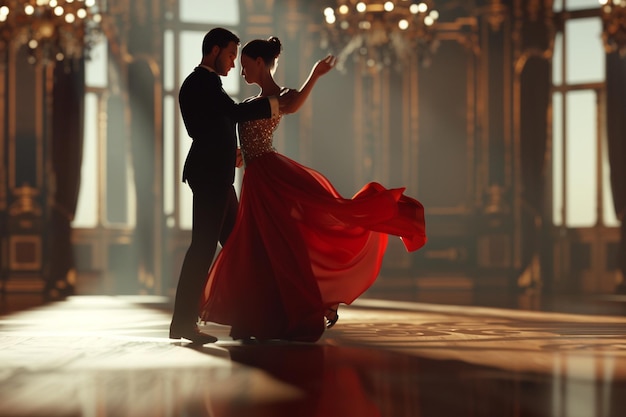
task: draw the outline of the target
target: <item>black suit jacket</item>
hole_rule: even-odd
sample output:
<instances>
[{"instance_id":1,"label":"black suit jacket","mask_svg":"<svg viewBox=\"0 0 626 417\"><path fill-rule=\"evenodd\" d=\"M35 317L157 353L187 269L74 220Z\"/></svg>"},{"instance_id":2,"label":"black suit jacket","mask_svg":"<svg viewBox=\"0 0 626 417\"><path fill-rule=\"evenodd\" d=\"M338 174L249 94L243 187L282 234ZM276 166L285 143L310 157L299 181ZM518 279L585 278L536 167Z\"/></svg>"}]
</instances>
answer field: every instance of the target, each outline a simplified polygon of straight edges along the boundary
<instances>
[{"instance_id":1,"label":"black suit jacket","mask_svg":"<svg viewBox=\"0 0 626 417\"><path fill-rule=\"evenodd\" d=\"M196 67L193 72L184 80L179 93L179 101L182 117L189 136L193 141L185 162L183 173L183 182L188 180L218 185L230 185L234 182L237 143L236 138L236 124L242 121L272 117L269 99L265 98L244 103L235 103L223 89L219 75L202 67Z\"/></svg>"}]
</instances>

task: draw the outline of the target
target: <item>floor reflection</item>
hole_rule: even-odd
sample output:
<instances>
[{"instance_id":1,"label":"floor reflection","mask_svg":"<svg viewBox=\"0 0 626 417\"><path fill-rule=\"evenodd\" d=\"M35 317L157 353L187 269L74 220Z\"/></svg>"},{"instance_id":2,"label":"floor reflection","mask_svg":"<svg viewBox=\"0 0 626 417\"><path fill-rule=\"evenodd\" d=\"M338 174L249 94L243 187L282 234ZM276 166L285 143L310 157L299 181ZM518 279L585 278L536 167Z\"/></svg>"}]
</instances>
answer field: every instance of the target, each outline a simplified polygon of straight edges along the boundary
<instances>
[{"instance_id":1,"label":"floor reflection","mask_svg":"<svg viewBox=\"0 0 626 417\"><path fill-rule=\"evenodd\" d=\"M374 399L375 395L375 376L367 367L373 366L372 359L364 350L336 348L332 346L270 343L271 344L231 346L227 348L233 361L248 366L264 370L275 378L299 389L305 393L304 397L287 402L269 404L263 408L257 407L254 411L256 415L317 417L322 416L349 416L374 417L382 415L379 406Z\"/></svg>"},{"instance_id":2,"label":"floor reflection","mask_svg":"<svg viewBox=\"0 0 626 417\"><path fill-rule=\"evenodd\" d=\"M154 307L144 301L112 297L76 297L69 300L0 317L0 417L138 416L165 417L417 417L626 417L626 318L620 316L547 313L476 307L364 300L341 310L339 323L316 344L277 342L246 345L230 340L227 327L208 324L205 330L220 337L218 343L199 347L166 338L171 313Z\"/></svg>"},{"instance_id":3,"label":"floor reflection","mask_svg":"<svg viewBox=\"0 0 626 417\"><path fill-rule=\"evenodd\" d=\"M450 417L467 416L487 417L500 416L626 416L625 396L626 390L625 384L607 380L606 384L564 376L516 373L456 361L436 360L371 349L330 346L262 346L234 346L228 348L233 361L264 370L276 378L302 390L307 396L290 402L273 404L263 409L256 409L254 415L266 416L283 416L294 415L310 417L333 416L390 416L399 417L432 416Z\"/></svg>"}]
</instances>

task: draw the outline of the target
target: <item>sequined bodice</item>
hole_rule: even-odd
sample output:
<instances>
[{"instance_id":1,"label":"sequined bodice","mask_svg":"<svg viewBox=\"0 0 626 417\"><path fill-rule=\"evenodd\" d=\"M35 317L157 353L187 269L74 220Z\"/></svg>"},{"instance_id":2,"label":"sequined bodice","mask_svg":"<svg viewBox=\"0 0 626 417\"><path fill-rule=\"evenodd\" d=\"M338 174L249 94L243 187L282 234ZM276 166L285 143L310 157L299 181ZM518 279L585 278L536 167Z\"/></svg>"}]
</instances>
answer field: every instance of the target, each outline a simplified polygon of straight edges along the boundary
<instances>
[{"instance_id":1,"label":"sequined bodice","mask_svg":"<svg viewBox=\"0 0 626 417\"><path fill-rule=\"evenodd\" d=\"M275 152L273 145L273 134L280 122L282 114L280 114L274 118L254 120L241 123L239 135L241 150L246 164L255 158L269 152Z\"/></svg>"}]
</instances>

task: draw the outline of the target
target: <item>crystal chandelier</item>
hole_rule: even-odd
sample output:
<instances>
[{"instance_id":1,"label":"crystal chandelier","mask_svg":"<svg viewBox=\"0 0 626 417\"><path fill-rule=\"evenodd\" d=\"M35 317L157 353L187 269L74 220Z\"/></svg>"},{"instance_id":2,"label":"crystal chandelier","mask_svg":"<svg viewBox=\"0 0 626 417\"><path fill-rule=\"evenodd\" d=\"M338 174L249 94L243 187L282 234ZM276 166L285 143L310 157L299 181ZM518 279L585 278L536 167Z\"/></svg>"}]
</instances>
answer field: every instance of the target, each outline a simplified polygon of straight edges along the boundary
<instances>
[{"instance_id":1,"label":"crystal chandelier","mask_svg":"<svg viewBox=\"0 0 626 417\"><path fill-rule=\"evenodd\" d=\"M336 50L338 69L343 70L347 58L351 56L356 60L361 60L370 71L377 71L386 67L394 67L400 70L410 59L416 59L424 65L428 64L431 55L438 45L434 37L434 28L439 16L430 0L336 0L334 7L324 8L325 28L322 32L322 47Z\"/></svg>"},{"instance_id":2,"label":"crystal chandelier","mask_svg":"<svg viewBox=\"0 0 626 417\"><path fill-rule=\"evenodd\" d=\"M621 56L626 56L626 0L599 0L601 7L601 12L603 24L603 39L606 51L609 53L618 51Z\"/></svg>"},{"instance_id":3,"label":"crystal chandelier","mask_svg":"<svg viewBox=\"0 0 626 417\"><path fill-rule=\"evenodd\" d=\"M97 42L101 33L100 26L102 18L99 0L0 0L0 40L5 46L15 41L18 46L27 45L29 53L29 62L34 63L39 62L46 64L62 61L68 61L80 58L88 54L93 45Z\"/></svg>"}]
</instances>

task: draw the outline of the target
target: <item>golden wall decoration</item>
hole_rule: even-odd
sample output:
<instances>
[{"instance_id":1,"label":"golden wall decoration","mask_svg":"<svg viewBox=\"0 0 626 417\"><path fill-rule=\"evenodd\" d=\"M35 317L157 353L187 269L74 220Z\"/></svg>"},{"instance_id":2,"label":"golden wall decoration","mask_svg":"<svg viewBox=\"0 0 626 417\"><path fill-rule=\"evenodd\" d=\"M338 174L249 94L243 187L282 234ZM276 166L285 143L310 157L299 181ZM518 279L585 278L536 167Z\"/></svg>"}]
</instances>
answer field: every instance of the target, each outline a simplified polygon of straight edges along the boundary
<instances>
[{"instance_id":1,"label":"golden wall decoration","mask_svg":"<svg viewBox=\"0 0 626 417\"><path fill-rule=\"evenodd\" d=\"M38 271L42 266L42 238L38 235L11 235L9 238L9 266L12 271Z\"/></svg>"}]
</instances>

